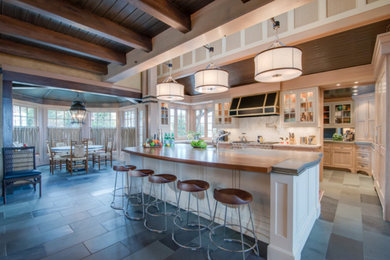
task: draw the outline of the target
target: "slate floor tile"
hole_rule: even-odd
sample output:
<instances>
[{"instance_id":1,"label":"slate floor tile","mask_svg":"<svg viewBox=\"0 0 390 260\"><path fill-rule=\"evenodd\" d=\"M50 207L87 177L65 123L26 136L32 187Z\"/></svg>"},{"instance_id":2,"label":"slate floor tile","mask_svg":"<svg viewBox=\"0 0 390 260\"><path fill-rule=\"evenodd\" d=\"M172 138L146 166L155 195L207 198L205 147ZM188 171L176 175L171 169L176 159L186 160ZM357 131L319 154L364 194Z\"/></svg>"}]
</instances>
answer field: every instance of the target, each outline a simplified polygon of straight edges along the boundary
<instances>
[{"instance_id":1,"label":"slate floor tile","mask_svg":"<svg viewBox=\"0 0 390 260\"><path fill-rule=\"evenodd\" d=\"M360 198L362 203L364 203L376 205L380 206L381 205L379 200L378 196L368 195L364 194L360 194Z\"/></svg>"},{"instance_id":2,"label":"slate floor tile","mask_svg":"<svg viewBox=\"0 0 390 260\"><path fill-rule=\"evenodd\" d=\"M336 217L333 224L333 233L338 235L357 240L362 241L363 237L363 225L361 219L360 221L348 218L337 216Z\"/></svg>"},{"instance_id":3,"label":"slate floor tile","mask_svg":"<svg viewBox=\"0 0 390 260\"><path fill-rule=\"evenodd\" d=\"M383 234L368 231L364 231L364 240L363 238L364 246L364 255L365 259L369 259L384 260L390 259L390 247L389 249L390 241L390 237L382 235Z\"/></svg>"},{"instance_id":4,"label":"slate floor tile","mask_svg":"<svg viewBox=\"0 0 390 260\"><path fill-rule=\"evenodd\" d=\"M332 234L329 240L329 246L327 251L326 258L330 260L341 260L339 259L348 260L364 260L363 251L363 242L352 239L334 234Z\"/></svg>"},{"instance_id":5,"label":"slate floor tile","mask_svg":"<svg viewBox=\"0 0 390 260\"><path fill-rule=\"evenodd\" d=\"M160 260L165 259L174 253L173 252L173 251L158 241L156 241L151 244L141 249L125 258L123 259L126 260L141 259L156 260Z\"/></svg>"},{"instance_id":6,"label":"slate floor tile","mask_svg":"<svg viewBox=\"0 0 390 260\"><path fill-rule=\"evenodd\" d=\"M41 260L76 260L81 259L89 255L91 255L90 254L86 247L82 244L78 244L76 245L65 249L59 252L46 257Z\"/></svg>"},{"instance_id":7,"label":"slate floor tile","mask_svg":"<svg viewBox=\"0 0 390 260\"><path fill-rule=\"evenodd\" d=\"M383 220L381 217L377 216L378 217L372 216L364 215L362 216L363 222L363 229L366 231L370 231L380 233L386 236L390 236L390 223L388 222L383 221Z\"/></svg>"},{"instance_id":8,"label":"slate floor tile","mask_svg":"<svg viewBox=\"0 0 390 260\"><path fill-rule=\"evenodd\" d=\"M139 233L125 239L120 242L125 245L129 250L131 254L132 254L141 249L153 243L154 242L164 238L165 237L171 238L171 234L160 234L152 232L151 232L147 230L144 231Z\"/></svg>"},{"instance_id":9,"label":"slate floor tile","mask_svg":"<svg viewBox=\"0 0 390 260\"><path fill-rule=\"evenodd\" d=\"M126 247L121 243L117 243L115 244L95 253L83 259L88 260L106 260L108 259L113 260L117 260L122 259L128 255L130 254L130 252L127 247ZM133 258L133 259L137 259L137 258ZM145 259L147 259L148 258L143 258ZM139 259L143 259L141 258L139 258Z\"/></svg>"}]
</instances>

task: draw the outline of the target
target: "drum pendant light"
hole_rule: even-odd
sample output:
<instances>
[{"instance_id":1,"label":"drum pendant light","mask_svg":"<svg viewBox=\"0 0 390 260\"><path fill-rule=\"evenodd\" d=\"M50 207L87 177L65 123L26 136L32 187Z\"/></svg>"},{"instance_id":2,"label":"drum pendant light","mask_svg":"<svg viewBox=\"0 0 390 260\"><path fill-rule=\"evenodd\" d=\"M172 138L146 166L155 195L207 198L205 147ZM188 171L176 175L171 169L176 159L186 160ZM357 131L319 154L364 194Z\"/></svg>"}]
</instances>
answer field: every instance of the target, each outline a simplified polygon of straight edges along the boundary
<instances>
[{"instance_id":1,"label":"drum pendant light","mask_svg":"<svg viewBox=\"0 0 390 260\"><path fill-rule=\"evenodd\" d=\"M255 80L261 82L279 82L289 80L298 77L302 74L302 51L298 48L291 46L287 46L279 41L278 32L280 25L279 21L275 21L272 17L273 27L275 33L276 39L270 48L260 53L254 58L255 66Z\"/></svg>"},{"instance_id":2,"label":"drum pendant light","mask_svg":"<svg viewBox=\"0 0 390 260\"><path fill-rule=\"evenodd\" d=\"M168 64L169 68L169 77L161 83L156 85L157 91L157 99L168 101L174 101L183 100L184 98L184 85L181 84L175 81L172 76L172 64L170 63Z\"/></svg>"},{"instance_id":3,"label":"drum pendant light","mask_svg":"<svg viewBox=\"0 0 390 260\"><path fill-rule=\"evenodd\" d=\"M229 90L228 79L229 73L225 70L221 69L215 65L211 62L205 69L198 71L194 74L195 82L195 91L208 94L215 93L219 93L224 92ZM213 47L204 46L209 50L211 56L214 50Z\"/></svg>"}]
</instances>

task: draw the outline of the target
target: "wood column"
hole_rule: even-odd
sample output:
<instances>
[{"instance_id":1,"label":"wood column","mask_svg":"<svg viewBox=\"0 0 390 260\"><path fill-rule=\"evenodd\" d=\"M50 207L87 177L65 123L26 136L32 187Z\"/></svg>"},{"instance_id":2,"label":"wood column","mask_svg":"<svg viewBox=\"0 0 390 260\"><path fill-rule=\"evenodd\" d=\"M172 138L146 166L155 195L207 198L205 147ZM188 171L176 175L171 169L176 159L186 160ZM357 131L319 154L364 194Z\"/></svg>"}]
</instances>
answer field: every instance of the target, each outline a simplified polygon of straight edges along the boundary
<instances>
[{"instance_id":1,"label":"wood column","mask_svg":"<svg viewBox=\"0 0 390 260\"><path fill-rule=\"evenodd\" d=\"M3 147L8 146L12 146L12 127L13 122L12 113L12 82L3 80L3 75L1 69L0 70L0 107L1 111L0 112L1 116L0 125L1 130L0 133L0 146ZM0 180L4 179L3 178L3 168L2 153L1 151L0 162ZM2 192L2 184L0 188Z\"/></svg>"}]
</instances>

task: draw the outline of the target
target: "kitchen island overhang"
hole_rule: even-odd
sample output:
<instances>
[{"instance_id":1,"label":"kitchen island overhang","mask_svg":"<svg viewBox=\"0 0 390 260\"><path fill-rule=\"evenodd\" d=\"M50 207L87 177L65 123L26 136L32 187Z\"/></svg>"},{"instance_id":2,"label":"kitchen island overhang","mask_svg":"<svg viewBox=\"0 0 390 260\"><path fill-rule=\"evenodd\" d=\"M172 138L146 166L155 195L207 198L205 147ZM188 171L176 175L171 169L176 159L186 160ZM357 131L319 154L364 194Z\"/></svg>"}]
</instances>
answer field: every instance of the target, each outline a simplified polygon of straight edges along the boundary
<instances>
[{"instance_id":1,"label":"kitchen island overhang","mask_svg":"<svg viewBox=\"0 0 390 260\"><path fill-rule=\"evenodd\" d=\"M128 154L126 162L134 165L138 168L146 168L153 169L157 173L168 173L175 174L179 180L194 179L201 179L209 182L211 187L209 193L215 188L224 188L228 187L239 188L252 193L254 200L252 204L257 238L268 244L267 259L300 259L300 253L320 212L319 193L319 165L322 157L322 153L286 151L265 150L254 148L236 150L228 149L194 149L189 145L181 144L174 147L152 148L134 147L122 149ZM167 190L167 199L174 203L175 199L174 189L172 187ZM217 222L222 222L222 212L217 212ZM249 212L245 212L244 217L249 220ZM205 207L203 212L208 212ZM248 226L249 221L244 221Z\"/></svg>"}]
</instances>

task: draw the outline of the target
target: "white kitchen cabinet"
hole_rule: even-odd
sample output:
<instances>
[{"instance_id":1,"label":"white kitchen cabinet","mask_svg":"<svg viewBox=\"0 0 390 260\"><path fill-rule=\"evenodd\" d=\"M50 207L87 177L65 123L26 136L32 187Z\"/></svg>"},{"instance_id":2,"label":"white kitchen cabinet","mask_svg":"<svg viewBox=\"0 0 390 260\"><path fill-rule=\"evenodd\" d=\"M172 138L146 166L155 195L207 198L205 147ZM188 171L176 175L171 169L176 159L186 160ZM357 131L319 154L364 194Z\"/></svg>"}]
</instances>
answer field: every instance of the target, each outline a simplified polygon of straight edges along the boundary
<instances>
[{"instance_id":1,"label":"white kitchen cabinet","mask_svg":"<svg viewBox=\"0 0 390 260\"><path fill-rule=\"evenodd\" d=\"M219 100L214 103L214 126L217 127L234 127L235 121L235 119L230 116L229 113L230 106L231 102L231 100Z\"/></svg>"},{"instance_id":2,"label":"white kitchen cabinet","mask_svg":"<svg viewBox=\"0 0 390 260\"><path fill-rule=\"evenodd\" d=\"M318 126L318 106L319 102L318 95L318 88L316 87L314 88L310 88L297 90L285 91L281 93L282 112L281 118L283 125L288 127L291 126Z\"/></svg>"},{"instance_id":3,"label":"white kitchen cabinet","mask_svg":"<svg viewBox=\"0 0 390 260\"><path fill-rule=\"evenodd\" d=\"M355 104L355 140L358 141L374 142L375 128L375 96L372 94L368 95L358 96L354 97Z\"/></svg>"}]
</instances>

